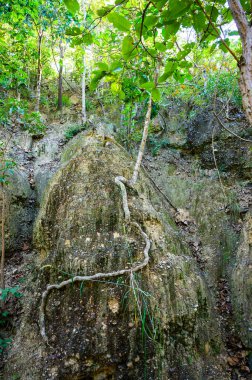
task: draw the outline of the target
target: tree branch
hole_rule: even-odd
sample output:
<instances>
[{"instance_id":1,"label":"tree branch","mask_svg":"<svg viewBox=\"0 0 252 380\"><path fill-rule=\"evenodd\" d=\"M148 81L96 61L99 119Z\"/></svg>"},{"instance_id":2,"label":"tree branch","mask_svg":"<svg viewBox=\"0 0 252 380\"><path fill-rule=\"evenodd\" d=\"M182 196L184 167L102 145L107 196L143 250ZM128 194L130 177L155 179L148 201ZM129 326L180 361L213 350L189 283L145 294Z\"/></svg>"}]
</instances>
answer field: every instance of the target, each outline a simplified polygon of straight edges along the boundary
<instances>
[{"instance_id":1,"label":"tree branch","mask_svg":"<svg viewBox=\"0 0 252 380\"><path fill-rule=\"evenodd\" d=\"M200 8L208 20L210 24L217 34L221 40L223 44L230 53L234 58L237 62L238 64L240 60L239 59L234 52L228 45L222 37L220 32L213 22L212 22L211 18L207 13L202 5L200 0L195 0L195 2ZM235 1L233 0L228 0L231 1Z\"/></svg>"}]
</instances>

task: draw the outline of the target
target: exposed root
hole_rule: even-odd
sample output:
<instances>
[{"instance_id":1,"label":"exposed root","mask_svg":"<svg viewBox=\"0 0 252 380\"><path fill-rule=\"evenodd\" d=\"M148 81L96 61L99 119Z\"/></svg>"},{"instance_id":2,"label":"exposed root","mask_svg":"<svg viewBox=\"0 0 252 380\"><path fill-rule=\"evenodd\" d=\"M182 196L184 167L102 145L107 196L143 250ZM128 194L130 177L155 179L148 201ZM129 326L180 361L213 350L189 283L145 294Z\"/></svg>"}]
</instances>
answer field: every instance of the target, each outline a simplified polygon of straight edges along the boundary
<instances>
[{"instance_id":1,"label":"exposed root","mask_svg":"<svg viewBox=\"0 0 252 380\"><path fill-rule=\"evenodd\" d=\"M61 289L68 285L76 282L91 281L101 279L116 277L137 272L147 266L150 258L149 255L149 251L151 246L151 242L149 238L142 229L140 225L136 222L131 222L130 219L130 210L129 212L127 193L126 187L127 181L124 177L119 176L115 178L115 183L120 187L122 196L124 213L126 222L137 228L140 232L144 240L145 240L144 257L143 261L139 264L129 269L124 269L112 272L104 273L97 273L92 275L80 276L76 276L70 279L60 282L62 283L56 284L48 285L46 289L42 294L42 299L39 312L39 318L40 332L43 339L48 343L48 338L46 333L45 318L45 312L47 299L50 292L54 289Z\"/></svg>"}]
</instances>

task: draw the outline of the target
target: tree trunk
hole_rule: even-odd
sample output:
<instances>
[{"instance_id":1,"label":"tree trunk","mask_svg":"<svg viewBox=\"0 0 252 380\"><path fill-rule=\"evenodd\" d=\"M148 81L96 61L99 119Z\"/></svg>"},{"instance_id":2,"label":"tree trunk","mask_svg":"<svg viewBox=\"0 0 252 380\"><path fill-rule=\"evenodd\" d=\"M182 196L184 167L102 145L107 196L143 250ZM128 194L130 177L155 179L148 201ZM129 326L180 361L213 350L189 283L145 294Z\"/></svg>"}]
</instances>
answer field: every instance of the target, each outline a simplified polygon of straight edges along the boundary
<instances>
[{"instance_id":1,"label":"tree trunk","mask_svg":"<svg viewBox=\"0 0 252 380\"><path fill-rule=\"evenodd\" d=\"M62 44L62 40L60 40L59 48L60 50L60 57L59 68L58 87L58 100L57 109L62 112L63 104L63 99L62 101L63 93L63 65L64 53L64 49Z\"/></svg>"},{"instance_id":2,"label":"tree trunk","mask_svg":"<svg viewBox=\"0 0 252 380\"><path fill-rule=\"evenodd\" d=\"M246 44L246 49L243 48L243 55L239 64L240 74L239 84L242 96L242 102L243 106L247 119L251 125L252 123L252 35L247 39Z\"/></svg>"},{"instance_id":3,"label":"tree trunk","mask_svg":"<svg viewBox=\"0 0 252 380\"><path fill-rule=\"evenodd\" d=\"M86 65L85 52L85 48L83 44L83 63L82 82L82 125L84 125L85 124L87 120L86 111ZM86 11L85 0L82 0L83 19L83 22L85 28L86 16Z\"/></svg>"},{"instance_id":4,"label":"tree trunk","mask_svg":"<svg viewBox=\"0 0 252 380\"><path fill-rule=\"evenodd\" d=\"M240 78L239 83L242 96L242 100L244 111L248 120L251 125L252 123L252 29L250 24L247 18L244 10L239 0L228 0L229 7L231 11L233 17L238 29L239 34L241 38L242 46L243 50L242 56L238 65L240 72Z\"/></svg>"},{"instance_id":5,"label":"tree trunk","mask_svg":"<svg viewBox=\"0 0 252 380\"><path fill-rule=\"evenodd\" d=\"M132 177L129 182L130 185L132 186L136 183L143 156L145 148L148 135L148 130L150 123L151 118L152 102L152 98L150 94L147 111L144 124L144 128L141 142L134 170Z\"/></svg>"},{"instance_id":6,"label":"tree trunk","mask_svg":"<svg viewBox=\"0 0 252 380\"><path fill-rule=\"evenodd\" d=\"M41 28L38 33L38 57L37 76L37 81L36 96L36 100L35 111L38 112L39 112L40 106L41 90L42 74L42 63L41 59L42 53L42 48L43 31Z\"/></svg>"}]
</instances>

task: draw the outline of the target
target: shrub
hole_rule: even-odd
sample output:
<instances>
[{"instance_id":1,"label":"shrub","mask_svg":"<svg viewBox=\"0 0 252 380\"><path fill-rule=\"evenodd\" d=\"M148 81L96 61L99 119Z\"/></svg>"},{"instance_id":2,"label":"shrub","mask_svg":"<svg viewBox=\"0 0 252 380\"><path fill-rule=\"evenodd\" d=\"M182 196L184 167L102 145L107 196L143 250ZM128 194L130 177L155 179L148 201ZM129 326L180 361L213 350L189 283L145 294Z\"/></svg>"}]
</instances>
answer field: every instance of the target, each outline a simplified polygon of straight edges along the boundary
<instances>
[{"instance_id":1,"label":"shrub","mask_svg":"<svg viewBox=\"0 0 252 380\"><path fill-rule=\"evenodd\" d=\"M22 130L26 130L32 135L43 135L45 131L46 127L42 121L39 112L29 112L28 105L27 101L20 101L14 98L8 98L0 101L0 125L3 125L5 127L11 126L18 127Z\"/></svg>"},{"instance_id":2,"label":"shrub","mask_svg":"<svg viewBox=\"0 0 252 380\"><path fill-rule=\"evenodd\" d=\"M22 297L22 295L18 290L20 289L17 287L14 287L10 288L0 289L0 326L3 327L7 326L10 322L11 314L12 316L12 311L10 306L11 304L10 300L18 299L18 298ZM0 353L4 351L8 346L11 342L11 338L4 338L0 337Z\"/></svg>"},{"instance_id":3,"label":"shrub","mask_svg":"<svg viewBox=\"0 0 252 380\"><path fill-rule=\"evenodd\" d=\"M66 139L69 140L73 138L75 136L82 131L86 129L86 125L75 125L77 126L72 126L67 129L64 134Z\"/></svg>"}]
</instances>

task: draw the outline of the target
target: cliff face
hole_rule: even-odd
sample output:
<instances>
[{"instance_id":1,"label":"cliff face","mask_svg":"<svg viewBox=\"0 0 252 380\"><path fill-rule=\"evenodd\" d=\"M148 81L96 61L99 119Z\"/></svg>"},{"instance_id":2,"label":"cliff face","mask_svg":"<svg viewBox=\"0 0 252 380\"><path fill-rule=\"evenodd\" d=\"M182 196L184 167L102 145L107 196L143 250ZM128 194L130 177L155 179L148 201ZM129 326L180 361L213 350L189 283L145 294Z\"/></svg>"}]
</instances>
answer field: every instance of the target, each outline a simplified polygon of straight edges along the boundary
<instances>
[{"instance_id":1,"label":"cliff face","mask_svg":"<svg viewBox=\"0 0 252 380\"><path fill-rule=\"evenodd\" d=\"M252 213L250 212L247 216L242 230L241 239L237 252L236 263L232 272L232 286L234 303L237 323L240 335L245 346L252 351L252 302L251 298L252 292Z\"/></svg>"},{"instance_id":2,"label":"cliff face","mask_svg":"<svg viewBox=\"0 0 252 380\"><path fill-rule=\"evenodd\" d=\"M210 116L199 117L188 127L185 121L181 125L178 113L174 109L174 118L167 119L167 128L160 140L154 139L145 155L145 166L135 187L127 189L132 224L126 224L121 191L115 181L116 176L132 177L134 161L113 138L104 138L112 131L104 130L102 122L96 132L82 133L66 144L62 125L52 125L44 139L33 141L20 133L10 148L10 155L19 163L7 191L6 245L8 252L6 274L7 286L21 285L17 278L22 278L22 311L5 367L3 379L39 380L44 379L111 379L214 380L249 379L252 368L251 353L251 206L252 199L249 143L237 142L236 138L214 124L215 137L212 142L213 120ZM146 242L135 221L151 241L150 260L147 266L139 271L109 278L100 276L96 281L74 281L75 276L85 276L133 268L143 262ZM49 284L60 284L67 279L68 285L50 290L41 309L42 297ZM244 122L238 121L234 126L235 134L247 133ZM41 314L45 320L46 343L41 334ZM221 162L231 164L218 167ZM215 163L212 155L215 148Z\"/></svg>"},{"instance_id":3,"label":"cliff face","mask_svg":"<svg viewBox=\"0 0 252 380\"><path fill-rule=\"evenodd\" d=\"M41 296L47 285L61 282L74 276L110 272L133 267L142 261L145 243L138 229L125 223L120 189L115 183L115 177L121 175L130 179L133 163L127 153L112 140L108 142L96 135L86 134L73 140L62 155L63 162L47 188L34 229L34 240L38 256L27 286L26 303L21 327L14 341L5 371L6 380L16 371L22 379L32 380L49 379L195 379L228 379L219 364L218 354L223 350L220 333L214 313L213 305L200 269L188 246L174 221L174 213L167 202L161 198L143 172L134 189L128 189L128 197L132 220L138 223L151 240L150 261L148 266L139 272L97 281L80 281L50 292L46 301L45 314L45 325L48 343L43 342L38 324Z\"/></svg>"}]
</instances>

